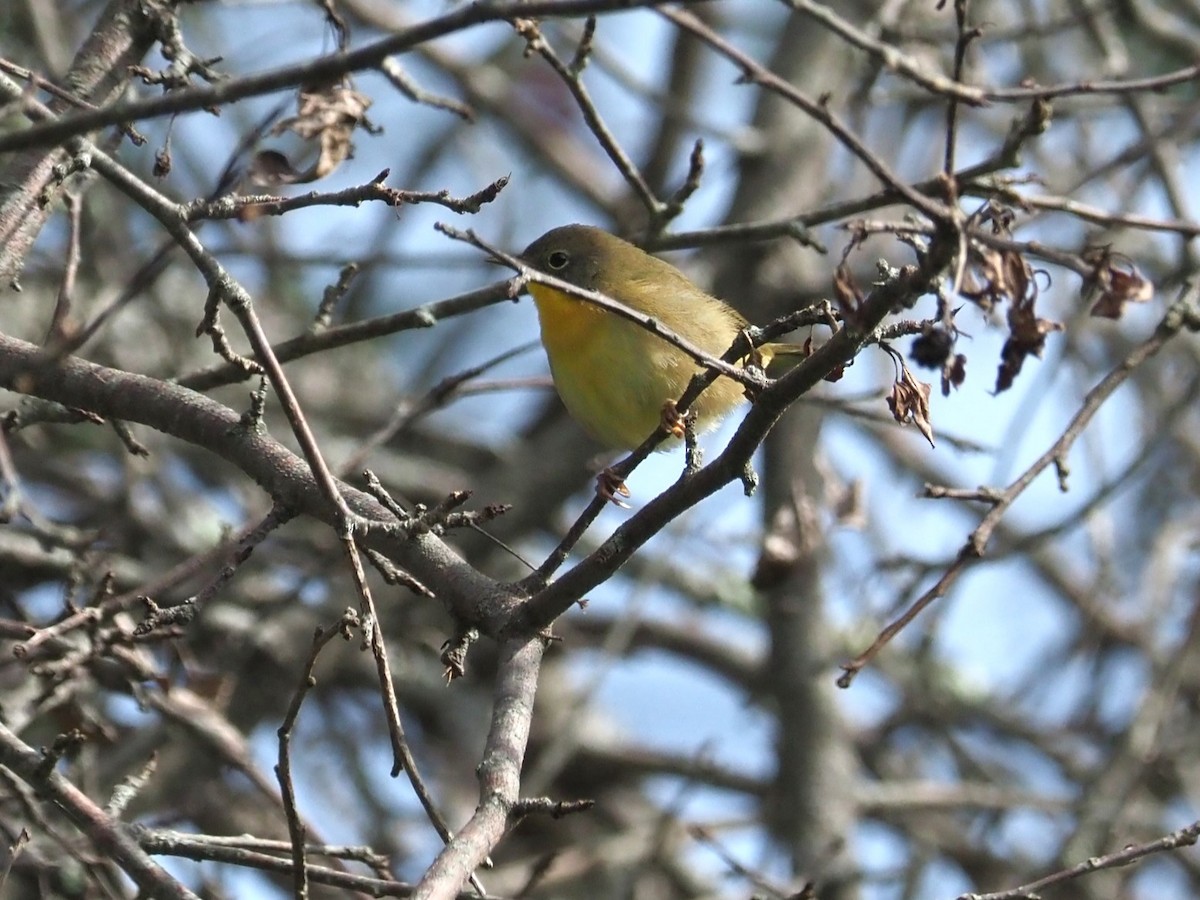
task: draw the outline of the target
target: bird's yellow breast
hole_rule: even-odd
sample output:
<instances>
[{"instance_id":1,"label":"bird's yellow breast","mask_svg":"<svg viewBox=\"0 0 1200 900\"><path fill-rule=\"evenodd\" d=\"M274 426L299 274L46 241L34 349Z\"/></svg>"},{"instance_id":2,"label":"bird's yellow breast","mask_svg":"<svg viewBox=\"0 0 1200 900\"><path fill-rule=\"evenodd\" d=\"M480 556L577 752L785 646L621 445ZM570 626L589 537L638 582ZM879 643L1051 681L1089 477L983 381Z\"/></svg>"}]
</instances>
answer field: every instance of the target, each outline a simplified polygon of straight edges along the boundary
<instances>
[{"instance_id":1,"label":"bird's yellow breast","mask_svg":"<svg viewBox=\"0 0 1200 900\"><path fill-rule=\"evenodd\" d=\"M530 284L529 289L537 308L543 343L549 354L555 355L581 351L585 349L603 313L600 309L555 289L541 284Z\"/></svg>"},{"instance_id":2,"label":"bird's yellow breast","mask_svg":"<svg viewBox=\"0 0 1200 900\"><path fill-rule=\"evenodd\" d=\"M616 448L633 448L647 438L660 424L664 402L676 399L700 368L686 354L632 322L546 286L534 284L529 286L538 310L541 332L557 391L571 415L604 444ZM727 379L719 379L700 399L695 407L702 428L710 427L740 399L740 387Z\"/></svg>"},{"instance_id":3,"label":"bird's yellow breast","mask_svg":"<svg viewBox=\"0 0 1200 900\"><path fill-rule=\"evenodd\" d=\"M537 307L542 338L558 393L572 416L605 445L616 447L634 447L653 431L657 420L647 416L638 394L638 378L629 370L641 368L637 361L644 353L629 341L641 337L628 329L637 327L583 301L543 285L531 285L530 290Z\"/></svg>"}]
</instances>

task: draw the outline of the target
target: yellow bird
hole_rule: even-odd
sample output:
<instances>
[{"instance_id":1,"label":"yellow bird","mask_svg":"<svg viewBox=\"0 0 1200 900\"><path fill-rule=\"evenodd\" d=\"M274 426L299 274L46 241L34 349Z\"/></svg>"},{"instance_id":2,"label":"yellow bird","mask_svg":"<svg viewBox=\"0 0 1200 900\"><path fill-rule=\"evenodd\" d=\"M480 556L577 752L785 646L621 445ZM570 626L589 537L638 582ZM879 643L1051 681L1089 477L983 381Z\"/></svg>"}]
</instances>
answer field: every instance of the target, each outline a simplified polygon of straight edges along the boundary
<instances>
[{"instance_id":1,"label":"yellow bird","mask_svg":"<svg viewBox=\"0 0 1200 900\"><path fill-rule=\"evenodd\" d=\"M641 444L664 421L670 428L674 402L702 367L680 349L637 324L547 285L532 283L528 286L537 307L541 333L556 388L570 414L600 441L610 448L631 449ZM748 321L730 306L700 289L677 268L598 228L584 225L569 225L550 230L525 248L520 258L530 266L583 289L600 292L634 310L645 313L708 354L719 357L729 349ZM712 427L744 399L744 387L732 379L720 376L692 405L700 431ZM773 343L758 350L764 367L774 356L804 354L799 345Z\"/></svg>"}]
</instances>

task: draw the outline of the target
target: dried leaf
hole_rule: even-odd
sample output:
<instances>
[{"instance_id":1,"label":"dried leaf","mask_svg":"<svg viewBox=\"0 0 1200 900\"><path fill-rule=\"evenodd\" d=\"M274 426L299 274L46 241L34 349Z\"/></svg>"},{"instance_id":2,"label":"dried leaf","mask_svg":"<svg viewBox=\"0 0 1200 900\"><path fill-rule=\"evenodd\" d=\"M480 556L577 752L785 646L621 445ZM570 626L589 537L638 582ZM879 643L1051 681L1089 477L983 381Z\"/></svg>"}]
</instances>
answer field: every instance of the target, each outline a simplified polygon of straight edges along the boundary
<instances>
[{"instance_id":1,"label":"dried leaf","mask_svg":"<svg viewBox=\"0 0 1200 900\"><path fill-rule=\"evenodd\" d=\"M299 92L297 115L279 122L271 131L276 135L290 131L307 141L317 140L320 148L316 161L307 170L299 171L280 153L267 151L258 155L267 159L252 168L251 177L256 183L269 186L284 183L307 183L325 177L353 154L351 138L357 127L369 127L365 113L371 104L370 98L352 89L345 82L327 85L308 86ZM265 180L257 180L256 168L260 168Z\"/></svg>"},{"instance_id":2,"label":"dried leaf","mask_svg":"<svg viewBox=\"0 0 1200 900\"><path fill-rule=\"evenodd\" d=\"M1152 299L1154 294L1153 283L1145 279L1129 259L1112 252L1108 246L1085 253L1084 258L1096 265L1092 276L1085 285L1085 297L1096 297L1090 311L1091 316L1119 319L1123 313L1126 303L1144 303Z\"/></svg>"},{"instance_id":3,"label":"dried leaf","mask_svg":"<svg viewBox=\"0 0 1200 900\"><path fill-rule=\"evenodd\" d=\"M1015 302L1030 296L1036 293L1033 269L1020 253L1013 251L1005 251L1000 254L1003 273L1003 286L1010 301Z\"/></svg>"},{"instance_id":4,"label":"dried leaf","mask_svg":"<svg viewBox=\"0 0 1200 900\"><path fill-rule=\"evenodd\" d=\"M1064 326L1059 322L1038 318L1035 312L1035 296L1019 302L1015 302L1009 307L1008 320L1010 335L1003 347L996 385L996 393L1001 392L1011 387L1027 356L1032 355L1040 358L1044 350L1046 335L1062 330Z\"/></svg>"},{"instance_id":5,"label":"dried leaf","mask_svg":"<svg viewBox=\"0 0 1200 900\"><path fill-rule=\"evenodd\" d=\"M172 156L169 141L156 152L153 169L153 173L156 178L164 178L169 175L172 169Z\"/></svg>"},{"instance_id":6,"label":"dried leaf","mask_svg":"<svg viewBox=\"0 0 1200 900\"><path fill-rule=\"evenodd\" d=\"M852 361L837 364L829 373L824 376L823 380L828 382L835 383L844 377L847 367L852 364ZM802 357L806 359L811 356L814 351L812 335L810 335L804 340Z\"/></svg>"},{"instance_id":7,"label":"dried leaf","mask_svg":"<svg viewBox=\"0 0 1200 900\"><path fill-rule=\"evenodd\" d=\"M832 369L829 373L824 376L823 380L831 383L835 383L841 380L845 375L846 369L851 363L847 362L839 364Z\"/></svg>"},{"instance_id":8,"label":"dried leaf","mask_svg":"<svg viewBox=\"0 0 1200 900\"><path fill-rule=\"evenodd\" d=\"M972 241L966 267L960 285L960 293L988 312L1004 301L1014 303L1035 298L1038 292L1036 276L1045 272L1033 269L1017 248L999 248ZM1017 216L1013 210L990 202L979 213L974 221L981 225L990 224L992 234L1007 240L1012 239L1012 228Z\"/></svg>"},{"instance_id":9,"label":"dried leaf","mask_svg":"<svg viewBox=\"0 0 1200 900\"><path fill-rule=\"evenodd\" d=\"M852 274L844 261L835 270L832 287L835 300L845 322L857 322L860 308L864 300L864 295L855 283Z\"/></svg>"},{"instance_id":10,"label":"dried leaf","mask_svg":"<svg viewBox=\"0 0 1200 900\"><path fill-rule=\"evenodd\" d=\"M931 393L931 385L917 380L901 361L902 375L894 382L891 394L886 400L895 420L900 424L913 423L918 429L934 447L933 433L930 416L929 398Z\"/></svg>"},{"instance_id":11,"label":"dried leaf","mask_svg":"<svg viewBox=\"0 0 1200 900\"><path fill-rule=\"evenodd\" d=\"M942 370L941 383L941 389L943 396L948 396L952 387L956 389L960 387L965 380L965 367L967 359L965 355L960 353L947 360Z\"/></svg>"},{"instance_id":12,"label":"dried leaf","mask_svg":"<svg viewBox=\"0 0 1200 900\"><path fill-rule=\"evenodd\" d=\"M1036 315L1036 303L1039 296L1039 276L1049 277L1045 271L1033 268L1017 248L999 248L972 243L969 263L963 277L960 293L988 312L1004 302L1008 303L1007 319L1009 335L1002 349L996 384L997 394L1011 387L1027 356L1042 356L1047 334L1063 329L1062 323L1040 318ZM979 222L991 221L993 234L1009 239L1015 214L1007 208L988 208ZM947 395L951 387L958 387L965 377L965 356L960 356L944 361L942 375L942 392Z\"/></svg>"},{"instance_id":13,"label":"dried leaf","mask_svg":"<svg viewBox=\"0 0 1200 900\"><path fill-rule=\"evenodd\" d=\"M1017 302L1037 295L1035 272L1021 254L1014 250L998 250L988 247L974 247L971 257L971 263L964 273L960 294L974 302L984 310L989 311L1004 301Z\"/></svg>"}]
</instances>

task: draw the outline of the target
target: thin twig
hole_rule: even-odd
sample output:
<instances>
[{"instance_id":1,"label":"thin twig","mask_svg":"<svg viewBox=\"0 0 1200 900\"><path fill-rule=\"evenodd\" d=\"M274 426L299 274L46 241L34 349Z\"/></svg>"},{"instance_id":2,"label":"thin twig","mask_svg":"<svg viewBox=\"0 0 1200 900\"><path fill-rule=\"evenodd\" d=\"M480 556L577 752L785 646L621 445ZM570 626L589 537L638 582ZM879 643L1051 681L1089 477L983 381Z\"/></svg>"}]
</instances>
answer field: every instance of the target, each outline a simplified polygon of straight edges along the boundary
<instances>
[{"instance_id":1,"label":"thin twig","mask_svg":"<svg viewBox=\"0 0 1200 900\"><path fill-rule=\"evenodd\" d=\"M367 437L362 443L337 469L342 474L358 470L378 447L394 439L408 429L423 416L443 407L453 399L461 395L469 382L491 369L517 356L533 350L538 346L538 342L530 342L504 352L484 362L447 377L434 386L423 396L414 400L406 400L399 404L388 421L375 432Z\"/></svg>"},{"instance_id":2,"label":"thin twig","mask_svg":"<svg viewBox=\"0 0 1200 900\"><path fill-rule=\"evenodd\" d=\"M383 183L390 174L390 169L384 169L368 183L333 192L312 192L294 197L281 197L273 195L256 195L232 194L212 199L195 201L183 207L184 218L190 222L212 219L238 218L248 214L279 216L296 210L319 206L358 206L367 201L379 201L393 207L426 203L434 203L460 213L474 213L495 199L510 180L504 175L475 193L465 197L455 198L448 190L434 191L409 191L386 187Z\"/></svg>"},{"instance_id":3,"label":"thin twig","mask_svg":"<svg viewBox=\"0 0 1200 900\"><path fill-rule=\"evenodd\" d=\"M590 45L591 35L586 31L572 65L564 63L545 39L537 23L530 19L520 19L514 25L531 49L545 59L569 90L588 127L606 154L646 209L652 223L652 230L656 230L668 206L657 197L633 161L624 150L604 121L584 85L580 76L587 56L586 47Z\"/></svg>"},{"instance_id":4,"label":"thin twig","mask_svg":"<svg viewBox=\"0 0 1200 900\"><path fill-rule=\"evenodd\" d=\"M495 283L460 295L393 314L327 328L317 333L306 333L273 345L272 350L280 362L288 362L313 354L413 329L433 327L444 320L469 313L512 298L512 281ZM179 378L179 384L197 391L204 391L243 380L249 376L237 366L222 364Z\"/></svg>"},{"instance_id":5,"label":"thin twig","mask_svg":"<svg viewBox=\"0 0 1200 900\"><path fill-rule=\"evenodd\" d=\"M379 69L397 90L413 102L450 112L467 122L474 122L476 118L474 111L470 106L457 100L425 90L406 72L396 57L390 56L381 61Z\"/></svg>"},{"instance_id":6,"label":"thin twig","mask_svg":"<svg viewBox=\"0 0 1200 900\"><path fill-rule=\"evenodd\" d=\"M969 0L955 0L956 35L952 77L955 83L961 83L968 45L981 35L978 29L967 29L967 15ZM947 103L946 116L946 132L943 169L943 173L948 179L953 175L958 131L958 117L960 105L958 96L950 96Z\"/></svg>"},{"instance_id":7,"label":"thin twig","mask_svg":"<svg viewBox=\"0 0 1200 900\"><path fill-rule=\"evenodd\" d=\"M1018 887L990 893L968 893L960 895L958 900L1025 900L1040 896L1043 889L1072 880L1093 872L1130 865L1152 854L1171 851L1195 845L1200 838L1200 820L1155 840L1130 846L1110 854L1090 858L1080 863Z\"/></svg>"},{"instance_id":8,"label":"thin twig","mask_svg":"<svg viewBox=\"0 0 1200 900\"><path fill-rule=\"evenodd\" d=\"M850 44L870 54L888 70L908 79L928 93L942 96L974 106L986 104L985 90L979 87L963 84L957 74L951 79L931 70L916 58L906 54L894 45L871 36L834 12L830 7L808 0L784 0L787 5L819 22Z\"/></svg>"},{"instance_id":9,"label":"thin twig","mask_svg":"<svg viewBox=\"0 0 1200 900\"><path fill-rule=\"evenodd\" d=\"M139 844L149 854L220 863L245 868L288 875L292 873L293 864L290 859L273 855L277 848L273 845L264 852L222 842L221 837L202 835L187 835L172 831L140 829L135 833ZM412 885L406 882L349 873L309 863L306 868L309 882L362 893L368 896L407 898L412 896ZM306 846L306 853L311 856L325 851L320 845ZM464 900L472 895L460 894Z\"/></svg>"},{"instance_id":10,"label":"thin twig","mask_svg":"<svg viewBox=\"0 0 1200 900\"><path fill-rule=\"evenodd\" d=\"M352 631L361 626L358 614L352 609L347 609L337 622L324 629L317 628L300 681L292 696L282 722L277 731L278 741L278 756L275 771L279 782L291 843L293 886L294 896L300 900L308 897L307 831L297 809L294 783L291 771L290 742L305 696L317 684L313 673L317 659L324 647L337 635L349 641Z\"/></svg>"},{"instance_id":11,"label":"thin twig","mask_svg":"<svg viewBox=\"0 0 1200 900\"><path fill-rule=\"evenodd\" d=\"M52 345L68 337L72 329L71 312L74 299L77 274L81 259L80 243L81 221L83 203L80 195L72 191L68 191L63 195L68 214L68 243L63 275L45 341L46 345Z\"/></svg>"}]
</instances>

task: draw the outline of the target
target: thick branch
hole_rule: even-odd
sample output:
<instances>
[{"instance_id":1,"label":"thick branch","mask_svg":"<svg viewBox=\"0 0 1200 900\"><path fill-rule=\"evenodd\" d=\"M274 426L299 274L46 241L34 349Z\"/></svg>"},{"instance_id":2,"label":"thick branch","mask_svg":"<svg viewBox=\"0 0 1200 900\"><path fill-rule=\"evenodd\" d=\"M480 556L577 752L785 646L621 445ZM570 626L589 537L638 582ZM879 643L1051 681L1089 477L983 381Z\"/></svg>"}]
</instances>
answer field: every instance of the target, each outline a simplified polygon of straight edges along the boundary
<instances>
[{"instance_id":1,"label":"thick branch","mask_svg":"<svg viewBox=\"0 0 1200 900\"><path fill-rule=\"evenodd\" d=\"M12 390L94 412L106 417L137 422L204 448L230 462L260 485L277 503L333 524L332 510L318 488L305 462L265 433L243 425L237 412L215 401L180 386L70 358L51 368L44 367L40 347L0 334L0 385ZM436 586L437 595L465 620L477 623L485 633L496 633L506 621L514 602L511 594L467 564L433 534L407 536L374 531L363 541L398 561L424 583ZM395 518L372 497L340 482L338 488L350 509L365 517L388 523Z\"/></svg>"},{"instance_id":2,"label":"thick branch","mask_svg":"<svg viewBox=\"0 0 1200 900\"><path fill-rule=\"evenodd\" d=\"M514 639L502 645L500 669L497 679L491 725L478 773L480 784L480 802L474 814L458 835L444 848L415 889L413 897L422 900L456 897L460 888L497 845L508 827L510 814L519 797L521 771L529 735L540 666L546 643L539 635L528 639Z\"/></svg>"}]
</instances>

